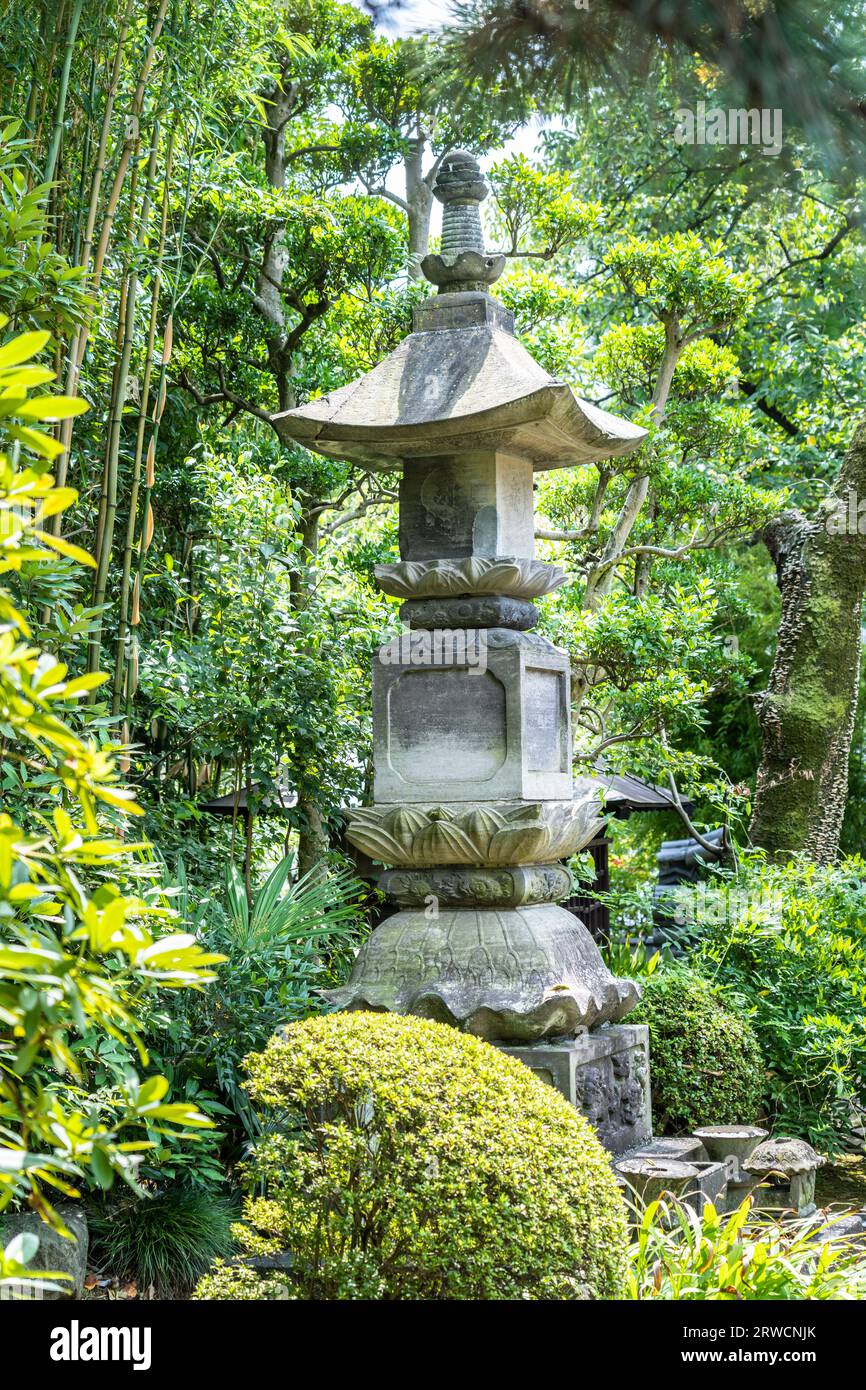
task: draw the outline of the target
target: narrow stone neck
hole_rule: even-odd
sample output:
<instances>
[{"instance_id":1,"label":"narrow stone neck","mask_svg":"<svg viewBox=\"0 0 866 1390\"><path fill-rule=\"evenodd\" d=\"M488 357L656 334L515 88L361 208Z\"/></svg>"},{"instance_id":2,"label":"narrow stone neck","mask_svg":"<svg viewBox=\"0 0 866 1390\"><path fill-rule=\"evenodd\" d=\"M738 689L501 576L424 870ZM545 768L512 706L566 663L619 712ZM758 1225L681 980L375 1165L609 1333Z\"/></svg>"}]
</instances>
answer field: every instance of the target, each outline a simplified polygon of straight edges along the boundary
<instances>
[{"instance_id":1,"label":"narrow stone neck","mask_svg":"<svg viewBox=\"0 0 866 1390\"><path fill-rule=\"evenodd\" d=\"M448 265L453 264L463 252L473 251L484 257L485 253L484 238L480 214L480 206L476 200L453 200L444 204L442 218L441 253L442 260Z\"/></svg>"}]
</instances>

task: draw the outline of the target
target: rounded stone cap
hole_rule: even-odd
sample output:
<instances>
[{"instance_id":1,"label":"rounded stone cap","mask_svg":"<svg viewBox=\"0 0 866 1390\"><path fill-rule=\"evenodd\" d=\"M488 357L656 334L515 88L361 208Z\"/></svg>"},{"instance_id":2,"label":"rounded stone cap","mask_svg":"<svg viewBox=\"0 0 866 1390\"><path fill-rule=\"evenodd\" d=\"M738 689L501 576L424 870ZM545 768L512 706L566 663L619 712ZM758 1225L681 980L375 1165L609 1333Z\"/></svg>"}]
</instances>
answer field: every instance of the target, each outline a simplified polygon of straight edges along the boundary
<instances>
[{"instance_id":1,"label":"rounded stone cap","mask_svg":"<svg viewBox=\"0 0 866 1390\"><path fill-rule=\"evenodd\" d=\"M438 200L444 203L463 201L481 203L488 195L489 189L483 176L478 162L473 155L466 151L458 150L448 154L440 166L433 191Z\"/></svg>"},{"instance_id":2,"label":"rounded stone cap","mask_svg":"<svg viewBox=\"0 0 866 1390\"><path fill-rule=\"evenodd\" d=\"M752 1138L763 1139L768 1135L768 1131L762 1127L750 1125L731 1125L716 1125L704 1126L692 1131L693 1136L702 1140L706 1138L723 1140L730 1139L736 1140Z\"/></svg>"},{"instance_id":3,"label":"rounded stone cap","mask_svg":"<svg viewBox=\"0 0 866 1390\"><path fill-rule=\"evenodd\" d=\"M821 1156L805 1141L788 1137L780 1137L760 1144L744 1165L749 1173L757 1177L765 1177L773 1174L789 1177L813 1171L824 1164L826 1160Z\"/></svg>"}]
</instances>

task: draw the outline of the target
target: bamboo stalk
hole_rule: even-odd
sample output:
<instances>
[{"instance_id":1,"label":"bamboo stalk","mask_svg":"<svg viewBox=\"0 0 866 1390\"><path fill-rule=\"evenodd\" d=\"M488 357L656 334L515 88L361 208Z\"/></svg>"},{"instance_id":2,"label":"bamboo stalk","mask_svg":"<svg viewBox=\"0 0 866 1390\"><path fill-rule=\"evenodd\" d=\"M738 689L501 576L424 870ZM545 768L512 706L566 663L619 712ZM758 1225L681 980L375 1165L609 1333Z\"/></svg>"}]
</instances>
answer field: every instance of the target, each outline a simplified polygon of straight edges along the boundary
<instances>
[{"instance_id":1,"label":"bamboo stalk","mask_svg":"<svg viewBox=\"0 0 866 1390\"><path fill-rule=\"evenodd\" d=\"M55 22L46 65L46 79L41 93L42 100L38 107L39 115L33 133L33 140L34 150L38 148L42 137L42 133L46 115L48 99L51 91L57 50L57 37L59 29L65 10L65 0L62 0L60 7L54 18ZM41 94L37 90L37 97Z\"/></svg>"},{"instance_id":2,"label":"bamboo stalk","mask_svg":"<svg viewBox=\"0 0 866 1390\"><path fill-rule=\"evenodd\" d=\"M61 143L72 61L77 33L83 6L83 0L73 0L68 18L63 61L58 92L56 112L43 177L45 183L53 183Z\"/></svg>"},{"instance_id":3,"label":"bamboo stalk","mask_svg":"<svg viewBox=\"0 0 866 1390\"><path fill-rule=\"evenodd\" d=\"M135 238L130 246L121 287L118 318L119 322L118 354L116 360L104 460L96 543L96 569L93 580L92 605L100 609L106 601L107 583L113 545L117 508L120 440L135 328L135 316L139 284L139 263L145 237L147 193L146 187ZM96 616L88 641L87 671L92 672L99 670L102 641L103 623L101 613ZM129 216L130 230L135 220L135 208L138 169L134 167L130 190ZM155 146L151 152L147 178L152 180L155 164Z\"/></svg>"},{"instance_id":4,"label":"bamboo stalk","mask_svg":"<svg viewBox=\"0 0 866 1390\"><path fill-rule=\"evenodd\" d=\"M92 142L93 111L96 89L97 67L96 60L92 57L90 63L86 118L82 146L77 195L75 209L74 228L71 259L74 265L79 265L82 246L82 219L81 215L85 205L85 187Z\"/></svg>"},{"instance_id":5,"label":"bamboo stalk","mask_svg":"<svg viewBox=\"0 0 866 1390\"><path fill-rule=\"evenodd\" d=\"M98 288L121 193L131 159L139 139L139 126L146 88L156 52L156 45L162 30L170 0L161 0L160 5L148 43L145 61L130 106L127 133L122 146L94 259L93 278L93 289Z\"/></svg>"},{"instance_id":6,"label":"bamboo stalk","mask_svg":"<svg viewBox=\"0 0 866 1390\"><path fill-rule=\"evenodd\" d=\"M133 464L119 601L118 635L116 643L112 711L118 713L123 699L128 704L133 693L128 679L124 691L123 672L129 626L137 625L140 615L141 574L136 574L133 621L129 617L130 587L141 477L141 470L147 422L157 323L162 287L162 269L167 233L174 148L175 130L173 126L167 142L160 227L156 252L145 360ZM153 485L155 460L155 437L151 435L147 456L145 483L148 499ZM144 522L153 514L148 504ZM142 549L146 548L143 526ZM158 139L158 121L154 128Z\"/></svg>"},{"instance_id":7,"label":"bamboo stalk","mask_svg":"<svg viewBox=\"0 0 866 1390\"><path fill-rule=\"evenodd\" d=\"M173 343L173 322L180 291L180 268L172 281L172 290L163 341L163 348L152 419L153 427L149 444L154 460L166 397L168 364L170 360ZM152 497L155 478L151 467L146 472L141 511L143 519L142 538L138 551L137 576L140 600L143 592L146 549L144 542L144 532L150 518L152 524ZM183 247L191 197L192 164L198 136L197 130L189 155L184 201L176 236L178 248ZM126 696L126 712L130 713L136 687L128 681ZM134 640L134 652L138 643Z\"/></svg>"},{"instance_id":8,"label":"bamboo stalk","mask_svg":"<svg viewBox=\"0 0 866 1390\"><path fill-rule=\"evenodd\" d=\"M96 158L92 179L85 231L79 265L86 275L89 266L103 179L107 162L107 150L116 97L120 79L125 41L130 26L134 0L127 0L127 6L120 26L107 88ZM72 337L63 394L73 396L77 393L79 378L93 313L91 308L80 327ZM57 487L65 486L68 474L73 423L72 419L63 421L59 438L64 450L57 461ZM52 520L54 532L59 535L62 527L62 515L58 513Z\"/></svg>"}]
</instances>

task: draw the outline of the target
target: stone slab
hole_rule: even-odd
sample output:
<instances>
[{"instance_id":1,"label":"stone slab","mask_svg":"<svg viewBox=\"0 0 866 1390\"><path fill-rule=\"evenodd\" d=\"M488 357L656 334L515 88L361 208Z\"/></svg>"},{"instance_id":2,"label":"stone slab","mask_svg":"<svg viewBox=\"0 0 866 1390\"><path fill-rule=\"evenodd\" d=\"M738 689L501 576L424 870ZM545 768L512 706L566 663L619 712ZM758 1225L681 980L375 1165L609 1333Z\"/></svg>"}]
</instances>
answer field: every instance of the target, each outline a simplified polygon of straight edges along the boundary
<instances>
[{"instance_id":1,"label":"stone slab","mask_svg":"<svg viewBox=\"0 0 866 1390\"><path fill-rule=\"evenodd\" d=\"M72 1240L55 1232L38 1214L31 1212L5 1212L0 1218L0 1246L5 1246L16 1236L23 1233L34 1234L38 1239L38 1249L26 1266L34 1271L53 1271L70 1275L68 1280L56 1280L57 1290L31 1290L26 1282L0 1292L0 1296L25 1298L29 1296L44 1300L81 1299L84 1289L89 1238L87 1222L80 1204L62 1204L56 1209L72 1235Z\"/></svg>"},{"instance_id":2,"label":"stone slab","mask_svg":"<svg viewBox=\"0 0 866 1390\"><path fill-rule=\"evenodd\" d=\"M435 800L470 801L508 798L562 800L572 796L570 709L570 668L568 655L537 635L508 629L492 629L475 634L463 633L412 633L382 645L374 667L373 692L375 799L377 803L423 803Z\"/></svg>"},{"instance_id":3,"label":"stone slab","mask_svg":"<svg viewBox=\"0 0 866 1390\"><path fill-rule=\"evenodd\" d=\"M570 1039L516 1046L503 1044L502 1051L524 1062L544 1081L552 1085L591 1122L604 1146L614 1154L621 1155L652 1139L648 1028L644 1025L623 1023L604 1027Z\"/></svg>"},{"instance_id":4,"label":"stone slab","mask_svg":"<svg viewBox=\"0 0 866 1390\"><path fill-rule=\"evenodd\" d=\"M670 1159L681 1162L690 1163L706 1161L708 1157L701 1142L691 1136L684 1137L663 1137L655 1138L649 1143L640 1145L634 1152L633 1156Z\"/></svg>"}]
</instances>

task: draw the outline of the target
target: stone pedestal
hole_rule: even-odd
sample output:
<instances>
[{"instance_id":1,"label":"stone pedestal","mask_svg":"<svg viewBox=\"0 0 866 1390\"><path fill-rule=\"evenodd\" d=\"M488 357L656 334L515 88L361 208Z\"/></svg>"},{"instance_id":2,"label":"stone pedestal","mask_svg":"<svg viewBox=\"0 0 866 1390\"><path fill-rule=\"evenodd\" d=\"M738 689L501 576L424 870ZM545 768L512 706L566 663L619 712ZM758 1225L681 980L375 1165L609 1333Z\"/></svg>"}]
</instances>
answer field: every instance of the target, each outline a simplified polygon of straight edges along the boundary
<instances>
[{"instance_id":1,"label":"stone pedestal","mask_svg":"<svg viewBox=\"0 0 866 1390\"><path fill-rule=\"evenodd\" d=\"M657 1200L664 1202L676 1201L691 1206L699 1215L710 1202L717 1210L722 1209L726 1185L726 1170L724 1165L716 1162L686 1162L644 1153L632 1154L615 1165L615 1170L629 1205L633 1208L635 1221L639 1221L646 1205Z\"/></svg>"},{"instance_id":2,"label":"stone pedestal","mask_svg":"<svg viewBox=\"0 0 866 1390\"><path fill-rule=\"evenodd\" d=\"M525 1046L502 1045L502 1051L521 1060L543 1080L552 1085L591 1122L603 1144L614 1154L622 1154L652 1140L651 1106L648 1050L649 1044L647 1025L617 1024L561 1041L544 1041Z\"/></svg>"}]
</instances>

